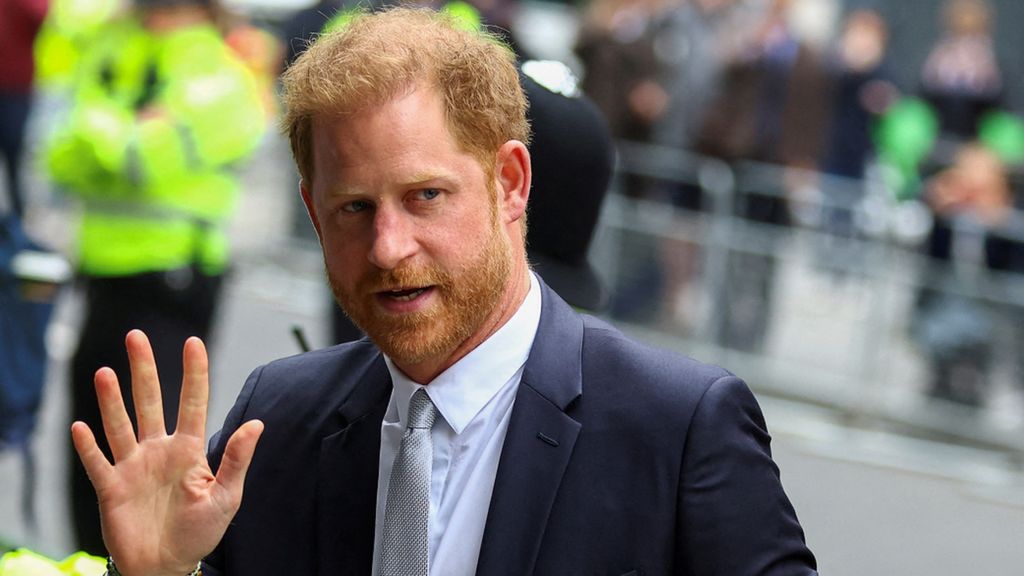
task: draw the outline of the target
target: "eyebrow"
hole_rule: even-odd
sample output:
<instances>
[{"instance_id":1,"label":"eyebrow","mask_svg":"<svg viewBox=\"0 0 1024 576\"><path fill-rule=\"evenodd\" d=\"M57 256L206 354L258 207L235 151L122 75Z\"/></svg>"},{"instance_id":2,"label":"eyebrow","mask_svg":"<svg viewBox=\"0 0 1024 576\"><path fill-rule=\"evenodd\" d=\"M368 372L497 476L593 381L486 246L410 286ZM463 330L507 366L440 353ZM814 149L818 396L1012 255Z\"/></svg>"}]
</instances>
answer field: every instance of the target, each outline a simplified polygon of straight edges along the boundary
<instances>
[{"instance_id":1,"label":"eyebrow","mask_svg":"<svg viewBox=\"0 0 1024 576\"><path fill-rule=\"evenodd\" d=\"M457 180L449 174L434 172L419 172L414 174L400 184L403 187L410 187L421 186L425 184L437 182L448 184L454 183Z\"/></svg>"},{"instance_id":2,"label":"eyebrow","mask_svg":"<svg viewBox=\"0 0 1024 576\"><path fill-rule=\"evenodd\" d=\"M458 180L450 174L432 171L415 172L408 178L403 179L393 186L399 188L439 188L452 189ZM332 197L347 196L374 196L375 194L350 185L335 184L327 189L327 194Z\"/></svg>"}]
</instances>

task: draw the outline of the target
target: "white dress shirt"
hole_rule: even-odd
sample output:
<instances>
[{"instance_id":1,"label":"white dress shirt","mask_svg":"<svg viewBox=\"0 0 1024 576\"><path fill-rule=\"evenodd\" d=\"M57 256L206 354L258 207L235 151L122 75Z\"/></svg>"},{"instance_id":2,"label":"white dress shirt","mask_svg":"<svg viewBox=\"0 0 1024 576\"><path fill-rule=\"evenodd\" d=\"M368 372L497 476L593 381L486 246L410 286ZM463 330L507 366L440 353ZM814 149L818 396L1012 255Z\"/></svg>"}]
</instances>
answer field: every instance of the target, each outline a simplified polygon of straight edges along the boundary
<instances>
[{"instance_id":1,"label":"white dress shirt","mask_svg":"<svg viewBox=\"0 0 1024 576\"><path fill-rule=\"evenodd\" d=\"M418 385L402 373L389 358L384 357L394 385L382 426L376 512L373 575L379 574L379 547L391 470L405 429L409 400L417 389L424 388L437 409L438 416L432 429L433 451L429 522L429 571L432 576L468 576L475 573L488 510L501 451L523 369L539 325L541 298L538 282L531 272L529 291L523 303L511 319L489 338L425 386Z\"/></svg>"}]
</instances>

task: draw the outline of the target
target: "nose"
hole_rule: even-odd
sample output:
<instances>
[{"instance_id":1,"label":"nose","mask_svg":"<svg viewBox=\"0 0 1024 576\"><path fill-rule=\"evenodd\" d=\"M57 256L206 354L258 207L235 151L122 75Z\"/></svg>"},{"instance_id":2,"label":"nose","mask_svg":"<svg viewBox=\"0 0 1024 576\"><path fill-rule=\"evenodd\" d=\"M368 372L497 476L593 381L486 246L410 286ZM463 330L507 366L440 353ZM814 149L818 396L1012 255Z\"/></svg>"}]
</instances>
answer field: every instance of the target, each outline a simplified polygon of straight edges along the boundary
<instances>
[{"instance_id":1,"label":"nose","mask_svg":"<svg viewBox=\"0 0 1024 576\"><path fill-rule=\"evenodd\" d=\"M388 270L393 269L406 259L415 254L418 248L418 244L415 234L416 228L409 216L400 210L384 205L380 205L374 214L373 231L374 235L368 258L373 265L381 269Z\"/></svg>"}]
</instances>

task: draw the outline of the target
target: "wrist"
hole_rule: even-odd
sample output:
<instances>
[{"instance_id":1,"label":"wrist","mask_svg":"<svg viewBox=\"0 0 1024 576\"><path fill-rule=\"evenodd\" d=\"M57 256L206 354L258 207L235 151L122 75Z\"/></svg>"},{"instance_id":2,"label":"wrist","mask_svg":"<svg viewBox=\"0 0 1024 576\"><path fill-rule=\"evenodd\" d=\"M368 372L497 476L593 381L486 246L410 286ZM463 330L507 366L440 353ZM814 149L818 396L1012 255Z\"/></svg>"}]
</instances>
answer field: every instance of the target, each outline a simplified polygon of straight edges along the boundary
<instances>
[{"instance_id":1,"label":"wrist","mask_svg":"<svg viewBox=\"0 0 1024 576\"><path fill-rule=\"evenodd\" d=\"M123 576L117 567L112 557L108 556L106 566L106 571L104 576ZM184 571L179 572L184 576L202 576L201 562L196 564L195 568L188 572Z\"/></svg>"}]
</instances>

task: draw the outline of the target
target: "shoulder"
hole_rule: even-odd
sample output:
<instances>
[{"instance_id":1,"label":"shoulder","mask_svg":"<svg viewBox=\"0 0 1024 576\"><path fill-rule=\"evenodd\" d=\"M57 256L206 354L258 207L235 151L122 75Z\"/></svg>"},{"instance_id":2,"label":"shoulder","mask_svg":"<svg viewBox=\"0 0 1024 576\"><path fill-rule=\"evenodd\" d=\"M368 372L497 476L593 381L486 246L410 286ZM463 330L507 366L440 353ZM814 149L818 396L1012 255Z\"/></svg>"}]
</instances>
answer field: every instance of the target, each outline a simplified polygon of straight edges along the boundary
<instances>
[{"instance_id":1,"label":"shoulder","mask_svg":"<svg viewBox=\"0 0 1024 576\"><path fill-rule=\"evenodd\" d=\"M642 342L600 319L574 310L549 290L545 295L541 321L524 377L555 403L563 407L574 398L581 395L603 404L643 409L662 406L678 409L680 404L695 405L714 382L735 376L721 367L699 361L674 351Z\"/></svg>"},{"instance_id":2,"label":"shoulder","mask_svg":"<svg viewBox=\"0 0 1024 576\"><path fill-rule=\"evenodd\" d=\"M314 437L328 425L338 408L353 398L370 398L365 402L371 402L389 390L390 380L379 350L366 339L284 358L258 367L250 374L224 422L222 429L211 441L212 462L216 463L227 439L243 422L253 419L262 420L266 426L261 444L265 450L275 437L286 441L297 442L299 438Z\"/></svg>"},{"instance_id":3,"label":"shoulder","mask_svg":"<svg viewBox=\"0 0 1024 576\"><path fill-rule=\"evenodd\" d=\"M720 366L699 361L678 352L640 341L602 320L583 314L584 331L583 354L584 368L590 365L605 371L614 371L657 382L665 381L709 384L720 379L734 376L731 372Z\"/></svg>"},{"instance_id":4,"label":"shoulder","mask_svg":"<svg viewBox=\"0 0 1024 576\"><path fill-rule=\"evenodd\" d=\"M254 370L253 375L259 382L258 387L261 393L316 395L322 392L324 388L335 388L340 384L353 379L353 375L365 372L373 364L381 360L380 350L366 338L359 340L299 354L275 360Z\"/></svg>"},{"instance_id":5,"label":"shoulder","mask_svg":"<svg viewBox=\"0 0 1024 576\"><path fill-rule=\"evenodd\" d=\"M643 420L660 419L686 427L698 409L713 411L729 401L713 400L719 397L747 396L750 392L742 379L723 367L697 360L676 352L639 341L601 320L583 315L584 333L581 360L583 395L600 402L620 414L634 413Z\"/></svg>"},{"instance_id":6,"label":"shoulder","mask_svg":"<svg viewBox=\"0 0 1024 576\"><path fill-rule=\"evenodd\" d=\"M321 413L325 407L341 405L359 385L372 383L373 379L365 376L374 370L386 372L379 350L367 339L300 354L276 360L255 369L249 377L238 400L247 404L248 418L281 416L282 421L293 421L303 413Z\"/></svg>"}]
</instances>

